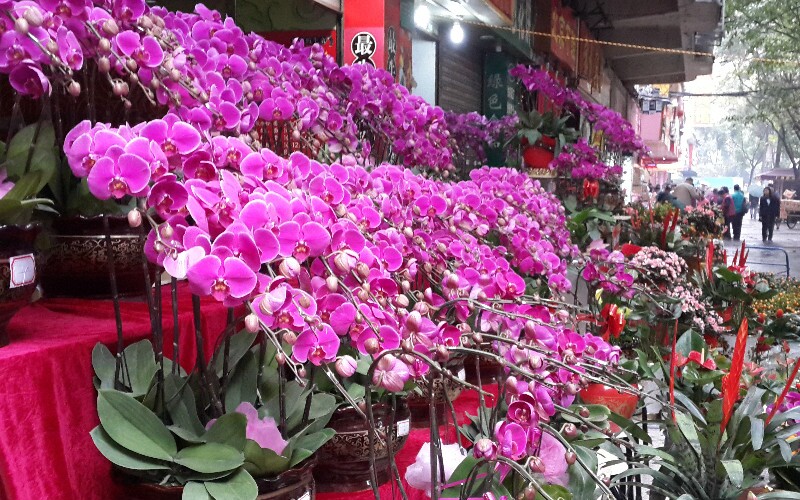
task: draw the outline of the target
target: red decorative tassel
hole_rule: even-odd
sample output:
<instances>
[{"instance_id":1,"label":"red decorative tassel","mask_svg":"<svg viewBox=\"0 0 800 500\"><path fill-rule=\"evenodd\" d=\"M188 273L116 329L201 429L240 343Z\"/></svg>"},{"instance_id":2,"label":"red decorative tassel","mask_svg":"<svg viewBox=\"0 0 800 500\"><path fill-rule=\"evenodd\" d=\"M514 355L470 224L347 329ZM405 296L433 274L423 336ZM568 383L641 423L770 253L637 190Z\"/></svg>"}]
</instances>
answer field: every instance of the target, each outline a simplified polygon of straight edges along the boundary
<instances>
[{"instance_id":1,"label":"red decorative tassel","mask_svg":"<svg viewBox=\"0 0 800 500\"><path fill-rule=\"evenodd\" d=\"M738 399L740 391L739 389L746 348L746 341L748 330L748 319L744 318L737 334L735 345L731 361L731 367L729 373L722 378L723 416L720 429L723 433L732 415L734 406Z\"/></svg>"},{"instance_id":2,"label":"red decorative tassel","mask_svg":"<svg viewBox=\"0 0 800 500\"><path fill-rule=\"evenodd\" d=\"M713 242L709 241L707 248L706 259L706 269L709 279L711 278L713 271L713 266L714 246Z\"/></svg>"}]
</instances>

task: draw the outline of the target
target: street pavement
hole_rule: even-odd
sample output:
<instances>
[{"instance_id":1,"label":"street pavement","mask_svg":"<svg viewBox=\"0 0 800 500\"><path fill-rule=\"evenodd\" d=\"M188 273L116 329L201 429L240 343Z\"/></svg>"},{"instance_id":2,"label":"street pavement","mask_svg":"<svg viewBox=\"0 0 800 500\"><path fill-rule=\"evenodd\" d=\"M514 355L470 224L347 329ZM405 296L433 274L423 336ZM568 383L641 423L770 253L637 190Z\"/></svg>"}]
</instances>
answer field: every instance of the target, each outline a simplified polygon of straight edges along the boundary
<instances>
[{"instance_id":1,"label":"street pavement","mask_svg":"<svg viewBox=\"0 0 800 500\"><path fill-rule=\"evenodd\" d=\"M742 229L741 239L745 241L750 251L748 262L750 268L757 271L768 271L778 274L786 272L786 259L788 258L790 276L800 276L800 224L793 229L789 229L783 222L778 230L774 231L772 242L762 242L761 235L761 224L757 219L753 219L747 214L744 219ZM725 247L727 251L729 260L732 260L736 250L740 247L741 243L730 240L725 240Z\"/></svg>"}]
</instances>

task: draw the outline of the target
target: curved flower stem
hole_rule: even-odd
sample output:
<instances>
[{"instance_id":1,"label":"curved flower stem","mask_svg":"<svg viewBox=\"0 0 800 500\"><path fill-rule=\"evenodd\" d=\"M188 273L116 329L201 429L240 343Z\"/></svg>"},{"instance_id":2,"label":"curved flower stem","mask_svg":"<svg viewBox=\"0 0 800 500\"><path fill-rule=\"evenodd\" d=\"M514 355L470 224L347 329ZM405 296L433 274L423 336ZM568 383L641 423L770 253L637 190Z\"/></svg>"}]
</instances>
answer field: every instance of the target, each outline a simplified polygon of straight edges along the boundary
<instances>
[{"instance_id":1,"label":"curved flower stem","mask_svg":"<svg viewBox=\"0 0 800 500\"><path fill-rule=\"evenodd\" d=\"M568 441L550 426L546 424L540 424L541 428L557 439L561 444L573 452L577 458L576 462L587 472L606 495L611 498L614 498L613 492L605 484L602 479L598 477L596 473L587 465L575 451Z\"/></svg>"}]
</instances>

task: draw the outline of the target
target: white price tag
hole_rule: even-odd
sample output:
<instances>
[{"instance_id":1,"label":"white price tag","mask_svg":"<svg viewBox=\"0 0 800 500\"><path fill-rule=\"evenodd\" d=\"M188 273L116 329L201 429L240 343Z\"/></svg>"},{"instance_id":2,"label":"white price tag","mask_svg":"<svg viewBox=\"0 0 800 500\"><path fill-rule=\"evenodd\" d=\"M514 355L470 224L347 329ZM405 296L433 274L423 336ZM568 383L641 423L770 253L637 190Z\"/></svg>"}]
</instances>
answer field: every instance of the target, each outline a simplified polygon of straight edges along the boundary
<instances>
[{"instance_id":1,"label":"white price tag","mask_svg":"<svg viewBox=\"0 0 800 500\"><path fill-rule=\"evenodd\" d=\"M462 368L457 374L457 378L463 381L467 380L466 379L466 372L464 368Z\"/></svg>"},{"instance_id":2,"label":"white price tag","mask_svg":"<svg viewBox=\"0 0 800 500\"><path fill-rule=\"evenodd\" d=\"M36 278L35 259L33 254L27 254L9 258L10 272L10 283L9 288L14 288L29 285L34 283Z\"/></svg>"},{"instance_id":3,"label":"white price tag","mask_svg":"<svg viewBox=\"0 0 800 500\"><path fill-rule=\"evenodd\" d=\"M310 500L311 498L310 492L308 491L306 491L302 496L297 499L300 500Z\"/></svg>"},{"instance_id":4,"label":"white price tag","mask_svg":"<svg viewBox=\"0 0 800 500\"><path fill-rule=\"evenodd\" d=\"M398 437L402 437L408 435L410 431L410 420L408 419L397 422L397 433Z\"/></svg>"}]
</instances>

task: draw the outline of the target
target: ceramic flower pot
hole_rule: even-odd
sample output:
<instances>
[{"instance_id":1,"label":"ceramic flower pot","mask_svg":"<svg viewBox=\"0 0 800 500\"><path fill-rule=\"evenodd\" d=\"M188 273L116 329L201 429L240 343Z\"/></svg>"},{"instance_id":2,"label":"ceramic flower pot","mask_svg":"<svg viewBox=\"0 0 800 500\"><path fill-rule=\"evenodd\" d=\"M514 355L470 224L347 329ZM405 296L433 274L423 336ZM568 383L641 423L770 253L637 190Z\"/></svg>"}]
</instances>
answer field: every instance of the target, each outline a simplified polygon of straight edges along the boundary
<instances>
[{"instance_id":1,"label":"ceramic flower pot","mask_svg":"<svg viewBox=\"0 0 800 500\"><path fill-rule=\"evenodd\" d=\"M476 355L467 355L464 360L464 367L467 382L474 384L482 384L493 383L499 378L502 369L502 365L487 357ZM492 347L490 342L484 342L480 347L480 351L493 352ZM478 363L477 368L476 366L476 360ZM480 377L477 376L480 372Z\"/></svg>"},{"instance_id":2,"label":"ceramic flower pot","mask_svg":"<svg viewBox=\"0 0 800 500\"><path fill-rule=\"evenodd\" d=\"M256 478L259 494L256 500L311 500L315 498L316 489L313 473L316 461L312 459L305 462L300 466L284 472L276 477L268 479L262 478ZM125 500L181 500L183 493L183 486L164 486L153 483L139 482L133 477L115 468L113 474L115 481L123 486Z\"/></svg>"},{"instance_id":3,"label":"ceramic flower pot","mask_svg":"<svg viewBox=\"0 0 800 500\"><path fill-rule=\"evenodd\" d=\"M435 400L437 418L440 423L445 422L447 418L452 418L450 408L446 400L454 401L462 393L463 386L450 378L442 378L430 372L429 376L434 376L432 384L429 379L420 380L417 384L422 393L413 392L408 395L408 404L410 409L412 427L423 428L430 426L430 396ZM465 380L466 376L464 360L462 359L450 363L446 367L457 379Z\"/></svg>"},{"instance_id":4,"label":"ceramic flower pot","mask_svg":"<svg viewBox=\"0 0 800 500\"><path fill-rule=\"evenodd\" d=\"M371 477L369 423L352 407L337 409L327 426L337 432L317 453L318 465L313 473L319 490L323 492L351 492L369 489ZM409 432L409 413L408 406L400 400L393 415L391 405L383 403L373 405L373 413L378 432L375 446L377 479L379 484L387 482L391 477L388 444L390 444L392 453L396 455L404 445ZM391 429L389 443L382 439L380 435L386 435L386 429Z\"/></svg>"},{"instance_id":5,"label":"ceramic flower pot","mask_svg":"<svg viewBox=\"0 0 800 500\"><path fill-rule=\"evenodd\" d=\"M42 284L45 296L51 297L111 298L105 230L102 217L57 218L53 223L51 238L51 248L42 273ZM145 281L143 271L143 245L140 240L140 229L130 227L125 217L109 217L117 287L120 296L130 296L145 295Z\"/></svg>"},{"instance_id":6,"label":"ceramic flower pot","mask_svg":"<svg viewBox=\"0 0 800 500\"><path fill-rule=\"evenodd\" d=\"M6 329L14 314L29 303L37 285L38 279L37 264L38 254L35 250L35 241L41 229L39 225L31 224L24 226L0 226L0 347L8 345L9 341Z\"/></svg>"},{"instance_id":7,"label":"ceramic flower pot","mask_svg":"<svg viewBox=\"0 0 800 500\"><path fill-rule=\"evenodd\" d=\"M522 156L525 163L529 168L547 168L554 158L554 150L556 142L555 138L543 136L535 145L526 147L523 152Z\"/></svg>"},{"instance_id":8,"label":"ceramic flower pot","mask_svg":"<svg viewBox=\"0 0 800 500\"><path fill-rule=\"evenodd\" d=\"M582 401L587 404L603 405L607 407L610 411L627 419L631 418L635 412L640 398L638 394L631 394L619 391L613 387L609 387L603 384L591 383L585 389L581 390L579 394ZM612 422L611 427L614 432L618 432L621 429Z\"/></svg>"}]
</instances>

